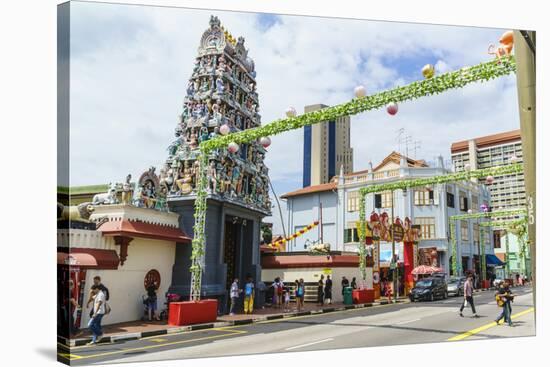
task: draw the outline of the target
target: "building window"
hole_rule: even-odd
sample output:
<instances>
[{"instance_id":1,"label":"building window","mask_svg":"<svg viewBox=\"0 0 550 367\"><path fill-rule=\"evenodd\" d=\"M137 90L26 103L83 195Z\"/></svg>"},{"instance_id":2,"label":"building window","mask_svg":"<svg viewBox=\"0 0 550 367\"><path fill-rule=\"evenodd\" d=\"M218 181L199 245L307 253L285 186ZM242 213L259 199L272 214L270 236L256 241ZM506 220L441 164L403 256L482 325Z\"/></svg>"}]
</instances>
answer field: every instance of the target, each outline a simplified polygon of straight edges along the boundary
<instances>
[{"instance_id":1,"label":"building window","mask_svg":"<svg viewBox=\"0 0 550 367\"><path fill-rule=\"evenodd\" d=\"M479 225L478 223L474 223L473 226L473 239L474 245L479 245L480 241Z\"/></svg>"},{"instance_id":2,"label":"building window","mask_svg":"<svg viewBox=\"0 0 550 367\"><path fill-rule=\"evenodd\" d=\"M344 243L355 243L359 242L359 240L357 232L356 223L354 222L349 222L347 226L348 228L344 229Z\"/></svg>"},{"instance_id":3,"label":"building window","mask_svg":"<svg viewBox=\"0 0 550 367\"><path fill-rule=\"evenodd\" d=\"M472 208L473 211L477 211L479 209L479 205L478 198L477 196L472 196L471 200Z\"/></svg>"},{"instance_id":4,"label":"building window","mask_svg":"<svg viewBox=\"0 0 550 367\"><path fill-rule=\"evenodd\" d=\"M461 191L459 195L460 209L462 211L467 211L468 209L468 199L466 195L466 193Z\"/></svg>"},{"instance_id":5,"label":"building window","mask_svg":"<svg viewBox=\"0 0 550 367\"><path fill-rule=\"evenodd\" d=\"M501 248L501 232L499 231L494 231L493 234L494 248Z\"/></svg>"},{"instance_id":6,"label":"building window","mask_svg":"<svg viewBox=\"0 0 550 367\"><path fill-rule=\"evenodd\" d=\"M351 192L347 192L347 211L349 212L353 212L358 211L359 207L359 191L349 191Z\"/></svg>"},{"instance_id":7,"label":"building window","mask_svg":"<svg viewBox=\"0 0 550 367\"><path fill-rule=\"evenodd\" d=\"M427 205L433 205L434 203L434 191L432 190L415 190L414 193L414 204L418 206Z\"/></svg>"},{"instance_id":8,"label":"building window","mask_svg":"<svg viewBox=\"0 0 550 367\"><path fill-rule=\"evenodd\" d=\"M377 194L375 194L375 208L390 208L392 204L392 193L391 191L387 191Z\"/></svg>"},{"instance_id":9,"label":"building window","mask_svg":"<svg viewBox=\"0 0 550 367\"><path fill-rule=\"evenodd\" d=\"M455 198L454 194L447 192L446 194L447 202L447 206L451 208L454 208L455 206Z\"/></svg>"},{"instance_id":10,"label":"building window","mask_svg":"<svg viewBox=\"0 0 550 367\"><path fill-rule=\"evenodd\" d=\"M435 218L433 217L415 217L414 221L416 225L420 225L421 237L423 239L432 239L436 237L435 232Z\"/></svg>"},{"instance_id":11,"label":"building window","mask_svg":"<svg viewBox=\"0 0 550 367\"><path fill-rule=\"evenodd\" d=\"M461 223L461 241L464 242L468 242L469 240L468 222L466 220L462 220Z\"/></svg>"}]
</instances>

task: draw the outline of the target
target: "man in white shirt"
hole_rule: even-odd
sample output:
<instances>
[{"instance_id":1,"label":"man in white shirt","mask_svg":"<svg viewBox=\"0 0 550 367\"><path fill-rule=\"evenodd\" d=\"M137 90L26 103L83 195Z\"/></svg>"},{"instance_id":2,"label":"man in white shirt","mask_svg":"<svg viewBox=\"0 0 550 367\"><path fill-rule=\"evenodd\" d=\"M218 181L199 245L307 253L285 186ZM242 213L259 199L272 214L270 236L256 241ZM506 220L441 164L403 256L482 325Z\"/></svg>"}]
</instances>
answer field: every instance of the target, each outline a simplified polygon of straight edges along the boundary
<instances>
[{"instance_id":1,"label":"man in white shirt","mask_svg":"<svg viewBox=\"0 0 550 367\"><path fill-rule=\"evenodd\" d=\"M90 289L93 295L94 304L93 305L93 314L89 324L90 331L92 332L92 341L88 344L96 344L103 334L101 326L101 322L103 317L105 313L105 295L99 286L95 285Z\"/></svg>"},{"instance_id":2,"label":"man in white shirt","mask_svg":"<svg viewBox=\"0 0 550 367\"><path fill-rule=\"evenodd\" d=\"M242 291L242 289L239 289L238 282L238 278L235 278L234 281L231 286L230 293L231 302L230 309L230 315L234 315L235 308L238 301L239 295Z\"/></svg>"}]
</instances>

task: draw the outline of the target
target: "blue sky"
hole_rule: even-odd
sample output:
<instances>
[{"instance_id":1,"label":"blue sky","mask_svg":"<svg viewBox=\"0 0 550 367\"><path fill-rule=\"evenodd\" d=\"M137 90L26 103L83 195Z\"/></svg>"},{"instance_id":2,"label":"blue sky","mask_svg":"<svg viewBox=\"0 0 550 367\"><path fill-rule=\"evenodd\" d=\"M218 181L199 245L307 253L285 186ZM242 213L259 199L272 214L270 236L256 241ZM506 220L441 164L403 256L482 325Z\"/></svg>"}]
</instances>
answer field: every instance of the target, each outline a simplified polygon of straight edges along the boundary
<instances>
[{"instance_id":1,"label":"blue sky","mask_svg":"<svg viewBox=\"0 0 550 367\"><path fill-rule=\"evenodd\" d=\"M256 66L262 124L268 123L282 116L289 106L294 106L300 114L304 105L319 103L331 105L350 100L355 86L362 84L372 93L420 79L422 65L432 63L441 72L490 60L487 50L488 44L497 42L504 30L306 17L77 2L71 2L71 185L84 185L120 181L130 172L135 177L152 165L161 166L167 155L166 147L174 140L173 134L201 36L206 28L211 14L217 15L235 37L242 35ZM422 141L417 157L431 161L440 153L447 160L450 156L450 144L455 141L519 128L515 77L511 76L438 95L401 104L397 116L389 116L383 109L352 116L351 139L355 153L354 170L366 169L369 159L375 164L397 147L397 130L403 127L412 139ZM266 160L275 189L278 195L301 187L303 146L301 129L273 137Z\"/></svg>"}]
</instances>

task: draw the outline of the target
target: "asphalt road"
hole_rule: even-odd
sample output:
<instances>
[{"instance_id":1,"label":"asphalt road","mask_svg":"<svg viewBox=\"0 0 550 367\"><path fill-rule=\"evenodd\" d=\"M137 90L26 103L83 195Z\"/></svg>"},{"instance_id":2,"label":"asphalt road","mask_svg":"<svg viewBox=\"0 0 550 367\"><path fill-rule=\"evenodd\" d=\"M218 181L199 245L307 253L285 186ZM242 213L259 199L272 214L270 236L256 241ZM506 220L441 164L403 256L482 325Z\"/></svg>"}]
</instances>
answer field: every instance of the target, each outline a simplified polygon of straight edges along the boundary
<instances>
[{"instance_id":1,"label":"asphalt road","mask_svg":"<svg viewBox=\"0 0 550 367\"><path fill-rule=\"evenodd\" d=\"M451 298L439 301L396 304L278 320L266 321L252 324L164 335L137 340L91 346L73 347L62 356L71 360L71 365L79 365L179 359L265 353L295 352L344 348L363 347L442 342L456 340L474 340L535 335L531 288L514 288L517 295L513 307L514 321L517 327L497 326L493 321L501 311L496 305L492 291L476 293L475 300L479 318L472 318L470 309L465 309L463 318L459 317L458 310L464 298Z\"/></svg>"}]
</instances>

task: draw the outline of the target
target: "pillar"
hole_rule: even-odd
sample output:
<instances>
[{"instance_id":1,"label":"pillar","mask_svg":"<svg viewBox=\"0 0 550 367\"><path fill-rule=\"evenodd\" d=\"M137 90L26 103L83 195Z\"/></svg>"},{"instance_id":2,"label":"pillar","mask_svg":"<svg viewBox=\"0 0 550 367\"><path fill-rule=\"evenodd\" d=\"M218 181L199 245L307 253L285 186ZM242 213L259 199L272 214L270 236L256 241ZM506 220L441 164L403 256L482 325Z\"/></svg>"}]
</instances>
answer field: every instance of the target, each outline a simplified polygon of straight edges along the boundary
<instances>
[{"instance_id":1,"label":"pillar","mask_svg":"<svg viewBox=\"0 0 550 367\"><path fill-rule=\"evenodd\" d=\"M409 294L414 285L412 270L414 269L414 242L404 242L404 269L405 291L405 295Z\"/></svg>"}]
</instances>

